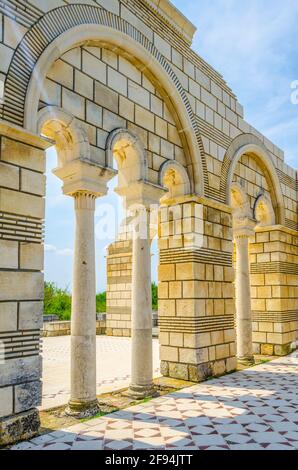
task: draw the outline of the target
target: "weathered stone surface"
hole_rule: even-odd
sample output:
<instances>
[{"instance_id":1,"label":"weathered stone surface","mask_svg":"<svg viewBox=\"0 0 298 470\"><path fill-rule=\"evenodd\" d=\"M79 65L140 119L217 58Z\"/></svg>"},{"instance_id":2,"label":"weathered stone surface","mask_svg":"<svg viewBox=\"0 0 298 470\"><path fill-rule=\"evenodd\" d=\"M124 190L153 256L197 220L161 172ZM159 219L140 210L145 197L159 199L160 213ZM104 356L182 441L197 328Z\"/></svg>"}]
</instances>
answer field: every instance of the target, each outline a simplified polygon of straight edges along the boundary
<instances>
[{"instance_id":1,"label":"weathered stone surface","mask_svg":"<svg viewBox=\"0 0 298 470\"><path fill-rule=\"evenodd\" d=\"M39 244L35 243L31 243L22 242L20 245L20 269L27 269L41 271L44 267L44 245Z\"/></svg>"},{"instance_id":2,"label":"weathered stone surface","mask_svg":"<svg viewBox=\"0 0 298 470\"><path fill-rule=\"evenodd\" d=\"M11 189L18 189L19 187L19 168L8 164L3 162L0 162L0 185Z\"/></svg>"},{"instance_id":3,"label":"weathered stone surface","mask_svg":"<svg viewBox=\"0 0 298 470\"><path fill-rule=\"evenodd\" d=\"M2 138L1 151L1 160L5 161L18 166L31 169L43 173L45 170L45 159L44 152L33 147L7 138Z\"/></svg>"},{"instance_id":4,"label":"weathered stone surface","mask_svg":"<svg viewBox=\"0 0 298 470\"><path fill-rule=\"evenodd\" d=\"M284 356L290 353L291 351L291 344L287 344L283 345L274 345L274 355L280 356Z\"/></svg>"},{"instance_id":5,"label":"weathered stone surface","mask_svg":"<svg viewBox=\"0 0 298 470\"><path fill-rule=\"evenodd\" d=\"M0 332L7 332L16 331L17 329L17 303L15 302L0 302ZM0 382L1 380L1 373L0 375Z\"/></svg>"},{"instance_id":6,"label":"weathered stone surface","mask_svg":"<svg viewBox=\"0 0 298 470\"><path fill-rule=\"evenodd\" d=\"M261 344L261 354L264 355L273 355L274 351L274 346L271 344Z\"/></svg>"},{"instance_id":7,"label":"weathered stone surface","mask_svg":"<svg viewBox=\"0 0 298 470\"><path fill-rule=\"evenodd\" d=\"M40 425L40 421L39 414L37 409L31 409L31 410L18 414L4 418L0 419L0 445L7 445L15 443L21 440L27 440L37 435Z\"/></svg>"},{"instance_id":8,"label":"weathered stone surface","mask_svg":"<svg viewBox=\"0 0 298 470\"><path fill-rule=\"evenodd\" d=\"M19 328L23 330L37 330L42 328L43 320L43 302L38 301L36 302L21 302L19 308Z\"/></svg>"},{"instance_id":9,"label":"weathered stone surface","mask_svg":"<svg viewBox=\"0 0 298 470\"><path fill-rule=\"evenodd\" d=\"M184 380L189 380L188 365L186 364L182 364L169 362L169 376L173 378Z\"/></svg>"},{"instance_id":10,"label":"weathered stone surface","mask_svg":"<svg viewBox=\"0 0 298 470\"><path fill-rule=\"evenodd\" d=\"M0 269L8 268L9 269L13 269L18 267L18 244L16 241L4 240L0 240ZM0 171L1 173L1 168Z\"/></svg>"},{"instance_id":11,"label":"weathered stone surface","mask_svg":"<svg viewBox=\"0 0 298 470\"><path fill-rule=\"evenodd\" d=\"M34 297L38 300L42 300L44 296L43 275L42 273L10 271L0 271L0 300L4 301L17 300L32 300ZM10 288L14 286L13 290Z\"/></svg>"},{"instance_id":12,"label":"weathered stone surface","mask_svg":"<svg viewBox=\"0 0 298 470\"><path fill-rule=\"evenodd\" d=\"M42 371L42 360L41 356L35 356L33 357L27 357L16 359L12 359L8 361L1 365L0 384L0 388L8 384L13 385L24 382L36 381L40 379Z\"/></svg>"},{"instance_id":13,"label":"weathered stone surface","mask_svg":"<svg viewBox=\"0 0 298 470\"><path fill-rule=\"evenodd\" d=\"M9 415L12 414L13 410L13 388L11 387L3 387L5 388L0 388L0 417L4 417Z\"/></svg>"},{"instance_id":14,"label":"weathered stone surface","mask_svg":"<svg viewBox=\"0 0 298 470\"><path fill-rule=\"evenodd\" d=\"M45 201L42 197L2 188L0 188L0 211L6 212L23 216L29 216L34 217L38 219L43 219L45 211Z\"/></svg>"},{"instance_id":15,"label":"weathered stone surface","mask_svg":"<svg viewBox=\"0 0 298 470\"><path fill-rule=\"evenodd\" d=\"M170 376L169 375L169 362L165 361L161 361L160 366L160 370L162 375L166 377Z\"/></svg>"},{"instance_id":16,"label":"weathered stone surface","mask_svg":"<svg viewBox=\"0 0 298 470\"><path fill-rule=\"evenodd\" d=\"M189 365L189 380L193 382L200 382L205 380L213 375L213 371L212 366L209 362L204 364L194 365Z\"/></svg>"},{"instance_id":17,"label":"weathered stone surface","mask_svg":"<svg viewBox=\"0 0 298 470\"><path fill-rule=\"evenodd\" d=\"M35 382L30 382L18 385L15 386L15 412L18 413L22 412L37 406L41 405L41 381L33 381Z\"/></svg>"}]
</instances>

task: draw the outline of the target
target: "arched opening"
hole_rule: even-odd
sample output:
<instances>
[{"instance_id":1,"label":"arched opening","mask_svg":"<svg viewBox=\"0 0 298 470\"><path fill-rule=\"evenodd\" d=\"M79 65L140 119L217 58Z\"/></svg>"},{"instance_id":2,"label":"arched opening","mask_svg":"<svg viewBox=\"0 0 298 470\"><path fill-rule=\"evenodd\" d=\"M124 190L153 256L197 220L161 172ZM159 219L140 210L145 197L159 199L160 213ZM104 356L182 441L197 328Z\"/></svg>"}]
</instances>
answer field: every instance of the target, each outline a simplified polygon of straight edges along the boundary
<instances>
[{"instance_id":1,"label":"arched opening","mask_svg":"<svg viewBox=\"0 0 298 470\"><path fill-rule=\"evenodd\" d=\"M237 355L240 362L253 363L253 354L260 354L259 339L263 337L259 330L263 333L265 326L253 320L258 317L265 322L265 311L261 316L257 309L264 308L269 291L265 285L265 274L261 274L266 268L267 263L271 261L271 256L262 242L271 240L269 233L264 235L259 231L270 229L283 214L282 205L276 201L280 200L279 183L276 187L275 169L271 175L271 161L262 150L247 145L245 153L237 153L232 161L228 175L229 189L229 195L228 199L233 211L234 263L236 270L235 278L236 296L236 320L237 342Z\"/></svg>"},{"instance_id":2,"label":"arched opening","mask_svg":"<svg viewBox=\"0 0 298 470\"><path fill-rule=\"evenodd\" d=\"M162 200L178 198L187 195L191 194L191 188L189 178L187 172L183 166L177 162L166 161L162 166L160 170L159 179L160 184L169 190Z\"/></svg>"},{"instance_id":3,"label":"arched opening","mask_svg":"<svg viewBox=\"0 0 298 470\"><path fill-rule=\"evenodd\" d=\"M135 103L134 116L139 112L144 116L144 125L139 118L139 127L147 129L148 137L143 139L144 131L135 133L131 130L136 124L122 117L119 109L111 111L112 104L108 102L103 103L103 122L107 114L112 120L108 126L99 122L101 118L98 103L84 87L79 91L74 87L71 101L65 98L70 89L60 84L56 85L61 89L62 100L50 110L40 112L40 126L46 136L56 141L58 156L58 167L55 171L56 176L63 180L63 190L65 194L74 195L78 192L80 197L91 194L94 199L98 195L102 196L107 192L106 181L114 175L112 160L116 161L119 174L117 192L130 201L137 197L142 202L159 204L160 197L164 194L158 179L159 170L166 160L179 160L174 169L164 167L165 173L164 183L174 197L188 193L203 182L203 178L197 144L193 145L197 139L189 120L189 108L184 110L185 100L178 96L181 92L169 83L167 72L163 71L155 61L152 70L141 73L142 83L153 96L157 112L150 108L149 113L153 114L154 128L151 127L152 118L148 117L148 111L141 110L142 105ZM49 65L60 58L64 53L73 51L73 46L80 47L86 43L86 33L78 27L76 33L84 35L74 44L70 31L60 36L58 49L52 48L52 43L48 48L46 56L42 55L36 66L35 73L30 84L27 98L31 103L31 111L25 113L26 128L35 126L33 103L38 103L38 95L42 91L38 107L43 108L47 103L48 90L45 85L45 80L49 80ZM138 54L132 61L133 41L128 39L128 54L123 54L133 62L136 70L143 70L142 60L147 54ZM94 27L87 33L99 38L85 46L92 49L90 56L95 57L97 49L103 45ZM85 101L84 115L79 112L75 105L75 97ZM117 62L123 50L113 46L113 54L118 56ZM114 40L107 31L108 43L105 50L110 50L110 45ZM81 210L81 203L87 209L87 201L77 203L76 209ZM84 86L89 82L92 74L89 70L86 76ZM158 134L159 144L154 145L152 135ZM75 119L69 119L68 113L75 115ZM74 74L78 75L78 69L74 66ZM81 63L81 74L85 65ZM121 298L116 302L121 306ZM104 142L105 149L99 145ZM109 140L104 138L109 133ZM99 184L102 177L104 184ZM159 80L161 72L163 79ZM94 78L94 82L101 81ZM61 78L66 79L66 75Z\"/></svg>"},{"instance_id":4,"label":"arched opening","mask_svg":"<svg viewBox=\"0 0 298 470\"><path fill-rule=\"evenodd\" d=\"M248 134L243 134L235 139L226 153L222 168L221 183L221 190L226 192L226 202L230 205L230 189L232 184L235 179L235 174L241 164L247 167L247 162L251 162L255 168L248 168L248 174L251 170L256 173L256 179L251 182L254 193L248 194L254 203L257 196L260 192L265 190L271 200L273 209L276 215L276 223L284 225L285 219L284 201L279 180L276 169L270 155L262 143L255 136ZM240 175L239 170L236 178L237 182L249 180L244 170ZM246 163L242 162L246 159Z\"/></svg>"},{"instance_id":5,"label":"arched opening","mask_svg":"<svg viewBox=\"0 0 298 470\"><path fill-rule=\"evenodd\" d=\"M171 113L181 133L181 138L187 153L187 160L188 172L191 178L192 191L203 196L207 178L207 170L201 137L192 108L178 78L167 61L150 41L140 32L123 20L119 21L114 14L105 15L103 10L90 5L68 5L49 12L42 19L43 25L46 29L45 39L47 46L43 51L37 50L31 46L39 35L39 22L28 32L20 43L16 51L15 60L26 64L27 90L26 95L19 89L17 98L11 95L8 86L4 93L9 99L5 100L6 104L3 111L4 118L10 121L11 115L10 102L16 102L18 109L15 119L27 129L35 132L39 97L43 89L44 80L50 66L65 53L75 47L86 44L91 47L104 46L114 51L118 51L141 70L145 71L150 81L154 82L160 93L167 102ZM9 72L7 83L13 82L18 79L14 74L15 66L13 59ZM77 25L76 20L79 16L83 24ZM69 12L69 17L66 24L65 17ZM26 60L29 53L30 61Z\"/></svg>"}]
</instances>

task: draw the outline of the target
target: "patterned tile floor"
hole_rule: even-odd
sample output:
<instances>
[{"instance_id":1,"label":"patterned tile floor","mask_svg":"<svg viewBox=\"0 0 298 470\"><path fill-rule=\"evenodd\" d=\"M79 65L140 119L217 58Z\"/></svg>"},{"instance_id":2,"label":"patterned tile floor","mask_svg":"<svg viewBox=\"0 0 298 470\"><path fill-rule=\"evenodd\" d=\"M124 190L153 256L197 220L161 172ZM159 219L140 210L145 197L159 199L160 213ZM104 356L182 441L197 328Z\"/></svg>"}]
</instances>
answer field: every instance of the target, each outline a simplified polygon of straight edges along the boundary
<instances>
[{"instance_id":1,"label":"patterned tile floor","mask_svg":"<svg viewBox=\"0 0 298 470\"><path fill-rule=\"evenodd\" d=\"M70 394L70 336L61 336L63 337L43 338L43 390L42 405L39 409L47 409L66 404L68 402ZM130 338L122 338L102 336L97 336L97 393L100 394L125 388L129 385L130 379L130 366L131 342ZM159 365L159 344L158 339L153 339L154 377L160 376Z\"/></svg>"},{"instance_id":2,"label":"patterned tile floor","mask_svg":"<svg viewBox=\"0 0 298 470\"><path fill-rule=\"evenodd\" d=\"M298 450L298 353L240 372L194 386L115 413L36 438L31 441L17 445L13 449L50 450L102 450L148 449L209 450Z\"/></svg>"}]
</instances>

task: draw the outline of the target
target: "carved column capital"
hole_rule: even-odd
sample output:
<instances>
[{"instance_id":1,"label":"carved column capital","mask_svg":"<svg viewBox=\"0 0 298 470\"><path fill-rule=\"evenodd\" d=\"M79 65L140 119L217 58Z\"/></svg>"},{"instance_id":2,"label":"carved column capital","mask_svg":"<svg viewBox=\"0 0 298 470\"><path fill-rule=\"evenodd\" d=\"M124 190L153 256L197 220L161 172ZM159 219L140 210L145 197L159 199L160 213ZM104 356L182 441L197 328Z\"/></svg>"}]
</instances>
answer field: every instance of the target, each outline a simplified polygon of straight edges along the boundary
<instances>
[{"instance_id":1,"label":"carved column capital","mask_svg":"<svg viewBox=\"0 0 298 470\"><path fill-rule=\"evenodd\" d=\"M95 210L95 202L97 198L96 194L84 191L79 191L71 195L75 201L75 209L78 210Z\"/></svg>"},{"instance_id":2,"label":"carved column capital","mask_svg":"<svg viewBox=\"0 0 298 470\"><path fill-rule=\"evenodd\" d=\"M257 222L256 220L248 217L243 217L245 218L235 218L233 221L233 235L235 240L243 238L247 238L248 239L254 235Z\"/></svg>"}]
</instances>

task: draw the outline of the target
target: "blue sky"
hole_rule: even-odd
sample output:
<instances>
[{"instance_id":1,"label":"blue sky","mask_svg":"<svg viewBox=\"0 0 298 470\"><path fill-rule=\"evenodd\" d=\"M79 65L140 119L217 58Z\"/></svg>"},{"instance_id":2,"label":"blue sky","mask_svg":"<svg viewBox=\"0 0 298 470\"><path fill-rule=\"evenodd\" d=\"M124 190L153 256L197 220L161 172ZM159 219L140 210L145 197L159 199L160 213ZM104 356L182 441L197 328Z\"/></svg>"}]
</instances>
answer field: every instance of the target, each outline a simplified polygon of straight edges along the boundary
<instances>
[{"instance_id":1,"label":"blue sky","mask_svg":"<svg viewBox=\"0 0 298 470\"><path fill-rule=\"evenodd\" d=\"M291 103L291 84L298 79L298 59L297 55L298 27L298 0L211 0L173 0L174 5L182 11L198 27L193 46L194 50L223 75L245 109L245 119L285 151L285 161L296 169L298 165L298 105ZM71 288L72 257L74 226L73 200L62 195L60 181L50 173L56 165L55 151L49 150L47 160L46 241L45 272L46 279L56 282L59 286ZM96 240L97 290L104 291L106 282L105 265L105 249L109 240ZM101 227L104 214L100 214L100 205L104 202L117 207L119 200L112 190L116 180L111 183L110 195L97 203L96 225ZM156 279L157 250L154 242L153 251L153 278Z\"/></svg>"}]
</instances>

